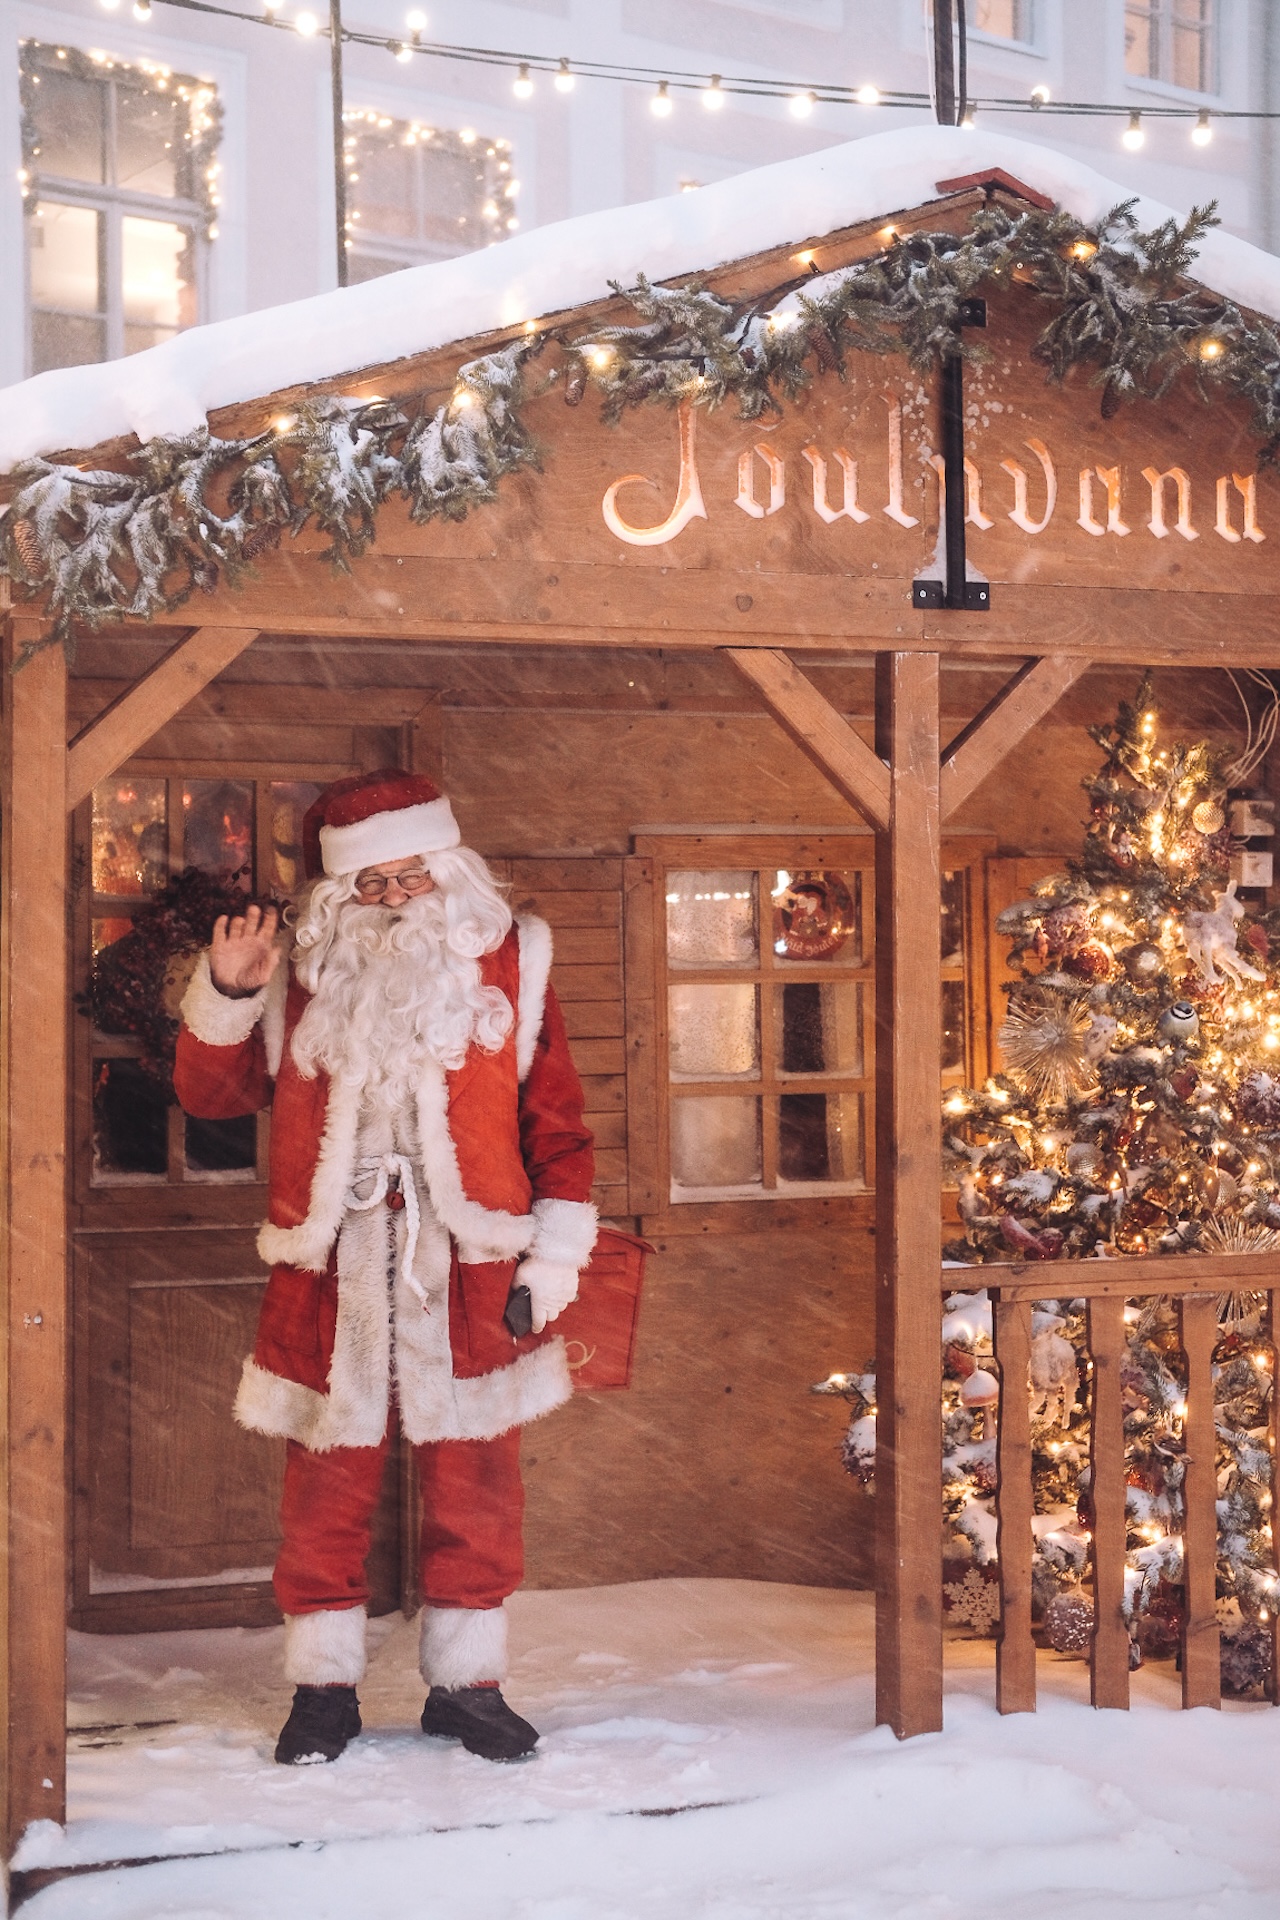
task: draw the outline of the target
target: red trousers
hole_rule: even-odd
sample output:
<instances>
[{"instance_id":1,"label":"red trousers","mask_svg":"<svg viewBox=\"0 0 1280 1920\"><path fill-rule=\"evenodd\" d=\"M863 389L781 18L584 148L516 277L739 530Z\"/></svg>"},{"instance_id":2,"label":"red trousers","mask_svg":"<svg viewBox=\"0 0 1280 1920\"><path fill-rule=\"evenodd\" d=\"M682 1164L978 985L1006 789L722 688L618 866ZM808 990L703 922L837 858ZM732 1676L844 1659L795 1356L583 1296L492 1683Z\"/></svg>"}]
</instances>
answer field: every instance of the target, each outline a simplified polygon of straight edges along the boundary
<instances>
[{"instance_id":1,"label":"red trousers","mask_svg":"<svg viewBox=\"0 0 1280 1920\"><path fill-rule=\"evenodd\" d=\"M498 1607L519 1585L523 1576L522 1526L524 1495L519 1462L520 1434L516 1428L492 1441L442 1441L413 1448L421 1492L420 1578L424 1603L432 1607L486 1609ZM390 1435L379 1446L313 1452L294 1441L288 1442L281 1510L283 1541L272 1580L277 1600L285 1615L345 1609L368 1603L369 1590L365 1572L372 1516L379 1497Z\"/></svg>"}]
</instances>

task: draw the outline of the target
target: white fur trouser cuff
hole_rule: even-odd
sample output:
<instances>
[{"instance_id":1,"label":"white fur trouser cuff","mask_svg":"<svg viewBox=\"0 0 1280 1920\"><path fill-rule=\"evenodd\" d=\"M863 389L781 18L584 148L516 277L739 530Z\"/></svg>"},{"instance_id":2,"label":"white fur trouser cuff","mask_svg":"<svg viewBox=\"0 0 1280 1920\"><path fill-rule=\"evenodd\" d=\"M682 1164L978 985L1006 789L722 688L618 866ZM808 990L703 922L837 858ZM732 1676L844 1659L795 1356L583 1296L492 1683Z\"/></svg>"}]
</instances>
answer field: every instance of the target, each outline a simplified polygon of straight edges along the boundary
<instances>
[{"instance_id":1,"label":"white fur trouser cuff","mask_svg":"<svg viewBox=\"0 0 1280 1920\"><path fill-rule=\"evenodd\" d=\"M362 1606L348 1609L319 1611L285 1616L285 1641L284 1664L286 1680L295 1685L357 1685L364 1676L366 1666L365 1637L366 1609Z\"/></svg>"},{"instance_id":2,"label":"white fur trouser cuff","mask_svg":"<svg viewBox=\"0 0 1280 1920\"><path fill-rule=\"evenodd\" d=\"M491 1609L450 1609L425 1606L421 1614L420 1669L426 1685L454 1689L488 1681L503 1681L507 1673L507 1620L503 1606Z\"/></svg>"}]
</instances>

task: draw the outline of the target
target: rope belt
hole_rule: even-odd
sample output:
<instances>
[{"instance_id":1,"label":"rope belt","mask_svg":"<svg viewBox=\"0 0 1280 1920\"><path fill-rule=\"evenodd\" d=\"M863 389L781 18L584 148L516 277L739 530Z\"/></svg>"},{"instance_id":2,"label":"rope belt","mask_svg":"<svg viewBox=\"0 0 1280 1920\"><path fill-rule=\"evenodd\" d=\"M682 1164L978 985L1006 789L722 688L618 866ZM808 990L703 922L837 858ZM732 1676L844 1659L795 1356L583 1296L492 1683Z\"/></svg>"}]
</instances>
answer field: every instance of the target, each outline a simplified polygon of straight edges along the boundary
<instances>
[{"instance_id":1,"label":"rope belt","mask_svg":"<svg viewBox=\"0 0 1280 1920\"><path fill-rule=\"evenodd\" d=\"M345 1204L351 1211L366 1211L383 1202L393 1211L404 1210L406 1214L406 1243L401 1272L406 1283L427 1310L427 1295L414 1275L414 1264L421 1223L421 1215L412 1160L402 1154L390 1152L381 1156L360 1161L357 1166L352 1188L346 1196ZM354 1187L367 1179L374 1180L373 1192L366 1198L358 1198Z\"/></svg>"}]
</instances>

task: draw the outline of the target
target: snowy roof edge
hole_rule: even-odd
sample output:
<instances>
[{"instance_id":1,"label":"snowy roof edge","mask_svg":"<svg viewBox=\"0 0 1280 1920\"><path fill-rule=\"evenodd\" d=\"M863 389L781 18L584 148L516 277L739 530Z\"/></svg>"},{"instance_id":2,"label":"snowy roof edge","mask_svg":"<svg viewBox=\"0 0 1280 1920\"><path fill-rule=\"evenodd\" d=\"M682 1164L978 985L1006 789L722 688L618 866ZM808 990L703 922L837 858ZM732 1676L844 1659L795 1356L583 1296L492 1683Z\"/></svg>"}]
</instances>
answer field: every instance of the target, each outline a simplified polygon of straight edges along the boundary
<instances>
[{"instance_id":1,"label":"snowy roof edge","mask_svg":"<svg viewBox=\"0 0 1280 1920\"><path fill-rule=\"evenodd\" d=\"M46 372L0 392L0 473L42 452L95 446L132 433L140 439L194 431L217 409L425 352L601 299L611 279L632 284L639 272L656 281L717 266L936 200L939 180L1001 168L1089 223L1130 198L1144 227L1183 216L1051 148L984 130L930 126L889 131L739 175L693 192L593 213L532 230L488 249L188 331L126 360ZM1201 243L1196 277L1217 292L1267 316L1280 317L1280 258L1217 229Z\"/></svg>"}]
</instances>

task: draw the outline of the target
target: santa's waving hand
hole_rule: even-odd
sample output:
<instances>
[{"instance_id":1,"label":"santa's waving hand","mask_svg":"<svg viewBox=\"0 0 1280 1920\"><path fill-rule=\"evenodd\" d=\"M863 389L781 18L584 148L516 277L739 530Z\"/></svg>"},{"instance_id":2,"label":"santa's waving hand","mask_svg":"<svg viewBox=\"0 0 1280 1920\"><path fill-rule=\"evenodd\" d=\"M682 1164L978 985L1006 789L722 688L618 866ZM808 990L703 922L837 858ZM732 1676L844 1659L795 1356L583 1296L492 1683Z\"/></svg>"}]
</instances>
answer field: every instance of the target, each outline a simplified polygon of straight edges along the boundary
<instances>
[{"instance_id":1,"label":"santa's waving hand","mask_svg":"<svg viewBox=\"0 0 1280 1920\"><path fill-rule=\"evenodd\" d=\"M480 856L464 847L448 800L424 777L390 770L337 782L311 807L303 827L308 883L288 914L293 946L286 967L273 908L220 919L185 996L174 1083L188 1113L221 1119L271 1106L270 1210L258 1247L271 1270L253 1355L246 1361L235 1414L247 1428L288 1439L275 1591L286 1618L286 1672L297 1692L275 1754L282 1763L335 1758L360 1729L356 1687L363 1674L367 1552L393 1412L415 1449L421 1488L422 1670L429 1689L422 1728L493 1759L528 1753L538 1736L502 1699L506 1643L504 1601L523 1578L519 1426L567 1400L571 1376L553 1321L573 1297L595 1240L592 1145L559 1008L549 982L551 935L541 920L514 917ZM516 1341L503 1321L513 1284L528 1286L533 1332Z\"/></svg>"}]
</instances>

